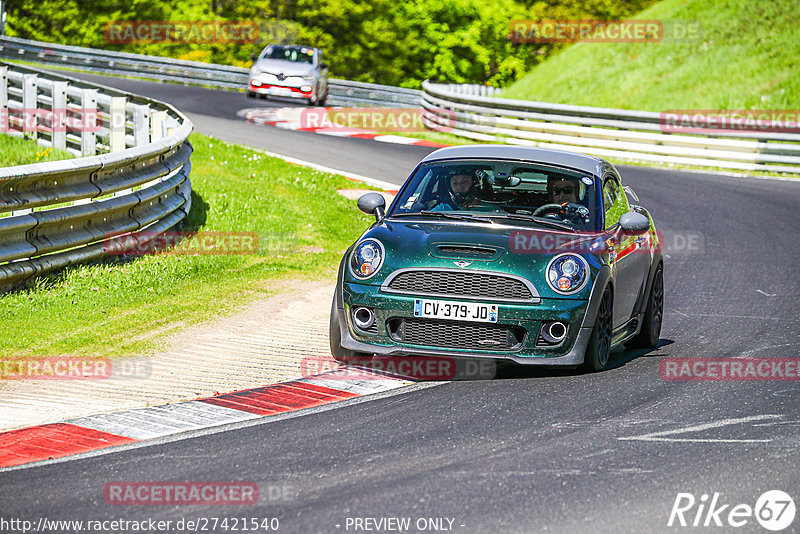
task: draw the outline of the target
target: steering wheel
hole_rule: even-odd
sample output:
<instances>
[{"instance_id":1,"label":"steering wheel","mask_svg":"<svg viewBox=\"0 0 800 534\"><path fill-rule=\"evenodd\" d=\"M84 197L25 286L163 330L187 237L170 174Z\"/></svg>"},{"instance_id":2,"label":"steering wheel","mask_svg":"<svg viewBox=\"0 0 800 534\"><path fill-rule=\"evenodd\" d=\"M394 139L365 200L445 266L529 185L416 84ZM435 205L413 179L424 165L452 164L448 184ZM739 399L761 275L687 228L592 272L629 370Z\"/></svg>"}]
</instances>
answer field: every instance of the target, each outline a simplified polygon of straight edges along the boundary
<instances>
[{"instance_id":1,"label":"steering wheel","mask_svg":"<svg viewBox=\"0 0 800 534\"><path fill-rule=\"evenodd\" d=\"M534 211L533 216L540 217L549 214L563 211L564 209L561 204L553 203L549 203L539 207Z\"/></svg>"}]
</instances>

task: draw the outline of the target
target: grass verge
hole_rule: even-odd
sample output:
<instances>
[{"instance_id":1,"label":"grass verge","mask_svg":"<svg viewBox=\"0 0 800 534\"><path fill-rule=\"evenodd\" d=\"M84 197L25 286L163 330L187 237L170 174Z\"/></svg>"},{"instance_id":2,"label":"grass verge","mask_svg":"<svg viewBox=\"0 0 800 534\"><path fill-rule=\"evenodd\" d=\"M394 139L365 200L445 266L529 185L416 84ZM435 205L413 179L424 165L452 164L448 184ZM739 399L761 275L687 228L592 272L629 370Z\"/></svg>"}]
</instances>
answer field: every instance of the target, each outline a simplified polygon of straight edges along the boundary
<instances>
[{"instance_id":1,"label":"grass verge","mask_svg":"<svg viewBox=\"0 0 800 534\"><path fill-rule=\"evenodd\" d=\"M636 15L635 19L655 19L699 24L700 37L650 43L581 43L573 45L538 66L502 93L502 97L581 105L655 111L697 109L798 109L800 105L800 72L797 68L797 58L800 54L800 33L796 30L800 19L800 4L795 0L772 0L766 3L747 0L665 0Z\"/></svg>"},{"instance_id":2,"label":"grass verge","mask_svg":"<svg viewBox=\"0 0 800 534\"><path fill-rule=\"evenodd\" d=\"M67 355L109 357L146 353L163 347L167 333L235 311L241 304L273 292L282 280L302 278L316 279L333 275L343 252L369 223L371 218L358 211L353 202L336 193L337 188L367 188L342 177L309 169L266 156L253 150L193 133L192 173L193 205L185 228L219 232L253 232L259 235L259 252L248 255L186 255L168 254L146 255L125 263L102 263L71 268L37 282L31 289L0 296L0 354L7 356L44 356Z\"/></svg>"},{"instance_id":3,"label":"grass verge","mask_svg":"<svg viewBox=\"0 0 800 534\"><path fill-rule=\"evenodd\" d=\"M19 165L30 164L45 161L53 161L57 160L70 159L74 157L70 152L63 150L58 150L42 146L37 143L18 136L6 135L0 135L0 167L7 167Z\"/></svg>"}]
</instances>

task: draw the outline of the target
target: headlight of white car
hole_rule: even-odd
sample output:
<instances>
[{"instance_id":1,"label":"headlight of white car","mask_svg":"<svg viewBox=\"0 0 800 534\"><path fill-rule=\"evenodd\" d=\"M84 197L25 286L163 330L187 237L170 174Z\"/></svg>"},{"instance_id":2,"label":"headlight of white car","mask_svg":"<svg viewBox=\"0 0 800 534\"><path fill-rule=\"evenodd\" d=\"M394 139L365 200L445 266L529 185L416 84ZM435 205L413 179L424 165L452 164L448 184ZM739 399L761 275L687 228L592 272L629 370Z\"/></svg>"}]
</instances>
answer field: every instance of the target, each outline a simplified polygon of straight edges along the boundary
<instances>
[{"instance_id":1,"label":"headlight of white car","mask_svg":"<svg viewBox=\"0 0 800 534\"><path fill-rule=\"evenodd\" d=\"M310 73L303 76L303 79L310 82L315 80L316 76L314 73Z\"/></svg>"},{"instance_id":2,"label":"headlight of white car","mask_svg":"<svg viewBox=\"0 0 800 534\"><path fill-rule=\"evenodd\" d=\"M261 74L262 73L261 69L255 66L251 68L250 73L251 76L257 76Z\"/></svg>"},{"instance_id":3,"label":"headlight of white car","mask_svg":"<svg viewBox=\"0 0 800 534\"><path fill-rule=\"evenodd\" d=\"M585 285L589 278L589 267L585 259L576 254L568 253L564 253L555 257L550 261L546 270L546 275L547 281L551 288L558 293L566 295L573 294L579 291Z\"/></svg>"}]
</instances>

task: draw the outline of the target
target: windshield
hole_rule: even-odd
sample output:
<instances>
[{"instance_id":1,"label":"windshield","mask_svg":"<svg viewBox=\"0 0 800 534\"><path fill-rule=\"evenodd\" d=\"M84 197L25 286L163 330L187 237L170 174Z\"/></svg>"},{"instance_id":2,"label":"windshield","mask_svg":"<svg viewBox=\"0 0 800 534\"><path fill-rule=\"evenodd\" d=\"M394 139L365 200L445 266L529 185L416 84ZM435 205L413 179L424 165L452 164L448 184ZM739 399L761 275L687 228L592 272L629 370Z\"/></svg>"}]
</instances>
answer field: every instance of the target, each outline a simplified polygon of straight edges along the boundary
<instances>
[{"instance_id":1,"label":"windshield","mask_svg":"<svg viewBox=\"0 0 800 534\"><path fill-rule=\"evenodd\" d=\"M308 47L292 46L270 45L265 51L262 58L269 59L273 59L282 60L300 63L312 63L313 61L314 49Z\"/></svg>"},{"instance_id":2,"label":"windshield","mask_svg":"<svg viewBox=\"0 0 800 534\"><path fill-rule=\"evenodd\" d=\"M494 220L509 218L516 222L545 225L549 222L562 224L572 229L591 231L595 229L597 220L595 178L590 175L542 165L500 160L452 160L422 164L408 181L393 205L389 217L451 215L456 213L463 216Z\"/></svg>"}]
</instances>

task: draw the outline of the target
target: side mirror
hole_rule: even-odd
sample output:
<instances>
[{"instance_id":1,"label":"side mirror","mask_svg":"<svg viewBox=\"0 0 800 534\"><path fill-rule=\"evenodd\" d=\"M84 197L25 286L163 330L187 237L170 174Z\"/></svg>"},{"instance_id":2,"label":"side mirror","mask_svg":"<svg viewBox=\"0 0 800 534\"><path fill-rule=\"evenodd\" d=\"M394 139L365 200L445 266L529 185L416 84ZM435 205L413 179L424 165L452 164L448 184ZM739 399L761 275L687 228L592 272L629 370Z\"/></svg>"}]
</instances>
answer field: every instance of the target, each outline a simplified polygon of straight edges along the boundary
<instances>
[{"instance_id":1,"label":"side mirror","mask_svg":"<svg viewBox=\"0 0 800 534\"><path fill-rule=\"evenodd\" d=\"M328 64L324 62L323 62L319 65L321 69L326 69L328 68Z\"/></svg>"},{"instance_id":2,"label":"side mirror","mask_svg":"<svg viewBox=\"0 0 800 534\"><path fill-rule=\"evenodd\" d=\"M252 61L255 62L257 60L258 56L258 54L254 53L252 53L251 56L250 55Z\"/></svg>"},{"instance_id":3,"label":"side mirror","mask_svg":"<svg viewBox=\"0 0 800 534\"><path fill-rule=\"evenodd\" d=\"M619 220L619 224L623 234L630 235L639 235L647 232L650 228L650 222L649 218L642 214L637 212L629 212L622 215Z\"/></svg>"},{"instance_id":4,"label":"side mirror","mask_svg":"<svg viewBox=\"0 0 800 534\"><path fill-rule=\"evenodd\" d=\"M623 186L623 189L627 195L631 198L636 202L639 202L639 198L631 187L626 185L627 186Z\"/></svg>"},{"instance_id":5,"label":"side mirror","mask_svg":"<svg viewBox=\"0 0 800 534\"><path fill-rule=\"evenodd\" d=\"M384 218L385 200L382 195L373 192L362 195L358 200L358 207L363 213L374 215L377 222L381 222Z\"/></svg>"}]
</instances>

